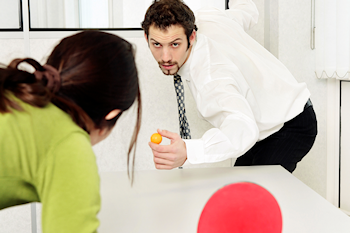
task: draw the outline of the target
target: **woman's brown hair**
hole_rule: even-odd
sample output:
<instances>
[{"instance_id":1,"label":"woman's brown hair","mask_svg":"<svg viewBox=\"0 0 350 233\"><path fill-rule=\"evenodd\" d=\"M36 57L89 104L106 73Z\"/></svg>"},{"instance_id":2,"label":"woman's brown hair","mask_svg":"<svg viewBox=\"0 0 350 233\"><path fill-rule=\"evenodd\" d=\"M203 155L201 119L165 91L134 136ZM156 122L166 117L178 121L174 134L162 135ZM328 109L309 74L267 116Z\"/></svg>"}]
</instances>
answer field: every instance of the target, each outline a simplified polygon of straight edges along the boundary
<instances>
[{"instance_id":1,"label":"woman's brown hair","mask_svg":"<svg viewBox=\"0 0 350 233\"><path fill-rule=\"evenodd\" d=\"M0 113L11 112L12 108L20 110L20 106L7 95L11 93L21 100L36 107L44 107L50 102L69 114L76 123L88 133L93 127L99 129L111 129L115 124L122 112L130 108L137 98L137 115L136 124L128 151L128 174L130 175L129 169L131 150L135 148L141 121L141 102L138 77L134 56L134 50L131 44L118 36L103 32L91 30L82 32L63 39L53 50L47 61L47 65L58 70L60 80L58 92L52 92L47 86L47 77L39 80L36 75L17 68L20 63L25 62L31 64L37 71L42 72L47 69L32 59L14 59L7 68L0 68ZM105 119L106 115L114 109L120 109L121 113L109 121ZM135 151L134 149L132 169L134 166Z\"/></svg>"}]
</instances>

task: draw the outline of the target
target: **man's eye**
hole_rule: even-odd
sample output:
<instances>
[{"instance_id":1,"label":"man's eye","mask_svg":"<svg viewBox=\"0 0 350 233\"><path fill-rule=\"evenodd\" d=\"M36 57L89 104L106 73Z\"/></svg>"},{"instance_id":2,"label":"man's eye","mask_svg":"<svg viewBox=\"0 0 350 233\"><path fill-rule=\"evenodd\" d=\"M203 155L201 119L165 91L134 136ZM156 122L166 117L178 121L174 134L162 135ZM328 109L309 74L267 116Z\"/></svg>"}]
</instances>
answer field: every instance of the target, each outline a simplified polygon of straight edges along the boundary
<instances>
[{"instance_id":1,"label":"man's eye","mask_svg":"<svg viewBox=\"0 0 350 233\"><path fill-rule=\"evenodd\" d=\"M180 45L177 43L173 43L173 47L178 47Z\"/></svg>"},{"instance_id":2,"label":"man's eye","mask_svg":"<svg viewBox=\"0 0 350 233\"><path fill-rule=\"evenodd\" d=\"M158 43L154 43L152 44L156 47L160 47L160 44Z\"/></svg>"}]
</instances>

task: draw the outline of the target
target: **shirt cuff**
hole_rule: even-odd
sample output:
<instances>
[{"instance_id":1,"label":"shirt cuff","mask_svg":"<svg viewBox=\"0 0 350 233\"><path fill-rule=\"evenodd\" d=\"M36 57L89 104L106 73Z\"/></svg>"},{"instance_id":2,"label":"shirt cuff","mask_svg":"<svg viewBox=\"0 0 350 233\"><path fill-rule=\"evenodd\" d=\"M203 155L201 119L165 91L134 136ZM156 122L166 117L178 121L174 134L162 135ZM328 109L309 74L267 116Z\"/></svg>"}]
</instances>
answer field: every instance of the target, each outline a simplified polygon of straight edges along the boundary
<instances>
[{"instance_id":1,"label":"shirt cuff","mask_svg":"<svg viewBox=\"0 0 350 233\"><path fill-rule=\"evenodd\" d=\"M186 139L182 140L184 141L186 145L187 155L187 159L183 166L185 166L191 164L198 164L203 163L204 159L204 144L203 140L199 139Z\"/></svg>"}]
</instances>

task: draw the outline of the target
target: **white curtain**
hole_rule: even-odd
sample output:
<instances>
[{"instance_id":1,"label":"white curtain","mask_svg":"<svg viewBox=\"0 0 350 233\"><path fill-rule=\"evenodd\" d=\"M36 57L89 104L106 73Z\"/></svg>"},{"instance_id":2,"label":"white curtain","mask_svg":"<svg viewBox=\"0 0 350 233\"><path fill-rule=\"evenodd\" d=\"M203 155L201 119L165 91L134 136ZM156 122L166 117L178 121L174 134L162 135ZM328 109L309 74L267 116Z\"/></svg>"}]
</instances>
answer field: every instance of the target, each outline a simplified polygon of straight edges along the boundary
<instances>
[{"instance_id":1,"label":"white curtain","mask_svg":"<svg viewBox=\"0 0 350 233\"><path fill-rule=\"evenodd\" d=\"M315 20L316 32L315 43L316 65L316 69L315 73L318 78L333 78L345 80L350 80L350 4L350 0L315 0Z\"/></svg>"},{"instance_id":2,"label":"white curtain","mask_svg":"<svg viewBox=\"0 0 350 233\"><path fill-rule=\"evenodd\" d=\"M78 0L57 0L53 1L41 0L29 0L30 12L30 20L32 28L79 28L79 11L78 7L79 5Z\"/></svg>"},{"instance_id":3,"label":"white curtain","mask_svg":"<svg viewBox=\"0 0 350 233\"><path fill-rule=\"evenodd\" d=\"M83 28L108 28L110 27L109 14L109 0L79 0L79 4L80 10L79 8L80 16L80 27Z\"/></svg>"}]
</instances>

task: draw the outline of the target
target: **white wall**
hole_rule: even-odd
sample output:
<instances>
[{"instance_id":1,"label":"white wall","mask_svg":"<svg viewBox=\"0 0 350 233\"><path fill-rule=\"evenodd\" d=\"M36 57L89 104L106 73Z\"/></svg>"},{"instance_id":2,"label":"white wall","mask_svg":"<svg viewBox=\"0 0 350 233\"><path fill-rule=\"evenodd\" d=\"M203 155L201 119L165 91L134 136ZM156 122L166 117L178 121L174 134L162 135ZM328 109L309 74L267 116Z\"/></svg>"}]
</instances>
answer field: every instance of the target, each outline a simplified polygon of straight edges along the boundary
<instances>
[{"instance_id":1,"label":"white wall","mask_svg":"<svg viewBox=\"0 0 350 233\"><path fill-rule=\"evenodd\" d=\"M30 204L25 204L27 205L24 205L8 208L0 211L0 232L3 233L32 233L31 222L31 208Z\"/></svg>"},{"instance_id":2,"label":"white wall","mask_svg":"<svg viewBox=\"0 0 350 233\"><path fill-rule=\"evenodd\" d=\"M341 145L341 163L340 170L341 176L340 183L341 181L340 198L340 208L346 211L349 216L350 214L350 169L349 171L350 163L350 143L349 145L350 137L350 121L346 120L342 121L341 128L341 135L340 139ZM350 82L346 81L341 81L341 119L350 119L350 102L348 101L350 98Z\"/></svg>"}]
</instances>

